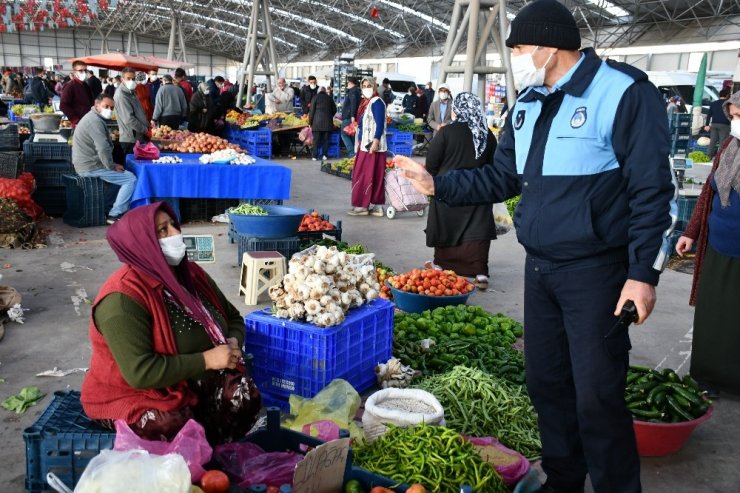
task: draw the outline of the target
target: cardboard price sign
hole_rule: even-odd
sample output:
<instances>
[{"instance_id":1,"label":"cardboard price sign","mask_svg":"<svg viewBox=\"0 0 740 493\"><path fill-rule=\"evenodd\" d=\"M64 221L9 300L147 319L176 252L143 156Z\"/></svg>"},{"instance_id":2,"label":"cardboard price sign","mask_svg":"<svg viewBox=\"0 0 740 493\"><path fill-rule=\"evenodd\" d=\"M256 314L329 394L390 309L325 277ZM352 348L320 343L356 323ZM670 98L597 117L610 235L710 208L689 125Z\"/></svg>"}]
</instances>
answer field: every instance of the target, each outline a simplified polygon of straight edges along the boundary
<instances>
[{"instance_id":1,"label":"cardboard price sign","mask_svg":"<svg viewBox=\"0 0 740 493\"><path fill-rule=\"evenodd\" d=\"M350 438L343 438L328 442L308 452L305 457L296 467L293 482L293 493L328 493L342 490L343 481L349 449Z\"/></svg>"}]
</instances>

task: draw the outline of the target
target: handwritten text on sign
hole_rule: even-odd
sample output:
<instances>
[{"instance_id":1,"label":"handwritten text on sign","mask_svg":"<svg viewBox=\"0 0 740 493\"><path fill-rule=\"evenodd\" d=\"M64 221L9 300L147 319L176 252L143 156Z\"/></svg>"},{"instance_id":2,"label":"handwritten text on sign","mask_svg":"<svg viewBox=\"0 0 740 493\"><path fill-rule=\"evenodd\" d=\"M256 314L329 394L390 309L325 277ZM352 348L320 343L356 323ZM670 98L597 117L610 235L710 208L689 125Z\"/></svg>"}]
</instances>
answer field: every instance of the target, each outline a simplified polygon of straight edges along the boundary
<instances>
[{"instance_id":1,"label":"handwritten text on sign","mask_svg":"<svg viewBox=\"0 0 740 493\"><path fill-rule=\"evenodd\" d=\"M307 453L305 457L296 467L293 482L293 492L298 493L323 493L341 491L349 448L350 438L343 438L326 443Z\"/></svg>"}]
</instances>

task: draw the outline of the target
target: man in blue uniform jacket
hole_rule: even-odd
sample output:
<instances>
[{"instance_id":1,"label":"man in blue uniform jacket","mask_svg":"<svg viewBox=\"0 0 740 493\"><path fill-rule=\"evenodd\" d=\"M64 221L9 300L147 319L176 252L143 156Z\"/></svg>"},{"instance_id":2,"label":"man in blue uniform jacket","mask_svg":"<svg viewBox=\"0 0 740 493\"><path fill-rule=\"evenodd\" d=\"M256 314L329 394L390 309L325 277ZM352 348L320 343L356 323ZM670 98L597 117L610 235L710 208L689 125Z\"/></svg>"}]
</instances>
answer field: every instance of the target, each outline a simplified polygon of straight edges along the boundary
<instances>
[{"instance_id":1,"label":"man in blue uniform jacket","mask_svg":"<svg viewBox=\"0 0 740 493\"><path fill-rule=\"evenodd\" d=\"M648 318L655 304L655 287L666 260L667 241L675 215L675 190L668 160L670 140L662 99L644 73L628 65L601 60L591 48L580 51L580 34L572 14L556 0L540 0L527 4L513 20L506 44L512 49L511 67L520 96L507 117L504 135L497 148L493 165L432 178L423 167L407 158L396 157L396 163L420 191L454 206L498 202L522 194L514 219L519 241L526 249L524 314L527 387L538 414L543 448L543 468L549 477L541 492L583 492L587 473L596 492L641 492L638 455L631 420L624 399L630 344L626 330L605 338L626 300L634 300L641 324Z\"/></svg>"}]
</instances>

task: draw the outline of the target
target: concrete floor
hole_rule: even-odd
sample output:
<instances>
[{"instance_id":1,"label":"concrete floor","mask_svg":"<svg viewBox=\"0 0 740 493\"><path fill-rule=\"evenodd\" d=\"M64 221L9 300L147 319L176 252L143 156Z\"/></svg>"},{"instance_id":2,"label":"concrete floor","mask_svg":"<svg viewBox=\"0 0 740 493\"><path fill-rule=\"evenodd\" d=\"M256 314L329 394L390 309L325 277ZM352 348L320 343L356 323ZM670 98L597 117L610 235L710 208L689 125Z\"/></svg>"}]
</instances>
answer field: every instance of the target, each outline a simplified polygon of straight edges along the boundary
<instances>
[{"instance_id":1,"label":"concrete floor","mask_svg":"<svg viewBox=\"0 0 740 493\"><path fill-rule=\"evenodd\" d=\"M87 333L90 314L88 300L92 300L104 280L119 264L104 238L105 227L82 229L71 228L57 219L42 224L51 231L49 247L40 251L0 250L0 271L3 275L2 284L14 286L23 295L23 307L28 309L25 325L7 323L5 339L0 342L0 376L6 380L0 386L0 400L30 385L39 386L48 396L21 416L0 410L0 472L0 491L19 492L24 489L25 465L23 430L34 422L50 401L54 390L80 389L82 374L78 373L59 378L37 378L36 373L54 368L68 369L88 366L90 350ZM414 214L399 215L394 219L346 216L343 212L349 205L350 182L319 172L317 162L299 160L284 162L294 170L291 205L317 209L344 223L343 240L364 243L384 263L402 271L418 266L431 257L431 250L425 247L423 230L426 220ZM671 457L643 459L642 479L645 492L658 493L693 492L740 492L740 400L724 397L716 403L715 417L698 428L684 449ZM644 326L631 328L633 347L632 362L687 371L690 353L693 310L688 304L691 276L668 270L661 278L655 311ZM524 253L512 232L495 241L491 253L492 282L489 292L473 294L471 302L492 311L505 313L521 321L523 292L522 268ZM237 296L238 270L236 245L228 244L226 224L192 223L183 227L188 234L211 234L215 236L217 263L204 266L244 315L255 308L246 306Z\"/></svg>"}]
</instances>

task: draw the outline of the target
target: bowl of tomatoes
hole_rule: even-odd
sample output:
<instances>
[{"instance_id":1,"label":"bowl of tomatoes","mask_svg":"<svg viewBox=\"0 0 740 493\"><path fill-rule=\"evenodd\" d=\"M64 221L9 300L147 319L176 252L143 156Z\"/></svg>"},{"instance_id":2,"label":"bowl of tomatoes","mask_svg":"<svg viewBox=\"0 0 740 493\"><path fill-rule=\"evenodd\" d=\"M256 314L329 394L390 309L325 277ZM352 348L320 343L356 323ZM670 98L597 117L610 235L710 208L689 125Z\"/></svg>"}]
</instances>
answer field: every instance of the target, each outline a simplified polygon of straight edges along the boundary
<instances>
[{"instance_id":1,"label":"bowl of tomatoes","mask_svg":"<svg viewBox=\"0 0 740 493\"><path fill-rule=\"evenodd\" d=\"M453 271L447 270L423 269L414 269L406 273L393 276L386 280L386 285L390 288L394 302L400 310L413 313L419 313L425 310L444 306L466 304L474 288L473 284L464 278L456 275Z\"/></svg>"}]
</instances>

